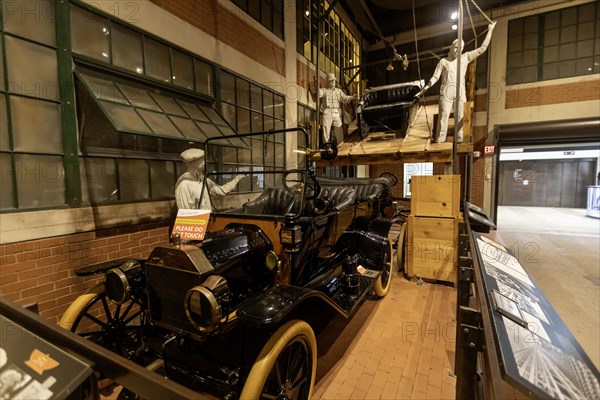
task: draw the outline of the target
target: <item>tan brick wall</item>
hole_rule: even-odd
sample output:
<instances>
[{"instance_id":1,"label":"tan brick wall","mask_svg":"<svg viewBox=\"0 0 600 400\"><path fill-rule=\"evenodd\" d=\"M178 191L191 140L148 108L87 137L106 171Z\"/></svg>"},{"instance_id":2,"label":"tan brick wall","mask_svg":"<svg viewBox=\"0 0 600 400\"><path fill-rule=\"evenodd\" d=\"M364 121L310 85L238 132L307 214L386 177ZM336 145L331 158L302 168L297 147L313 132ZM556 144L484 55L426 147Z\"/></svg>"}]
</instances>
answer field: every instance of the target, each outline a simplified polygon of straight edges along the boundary
<instances>
[{"instance_id":1,"label":"tan brick wall","mask_svg":"<svg viewBox=\"0 0 600 400\"><path fill-rule=\"evenodd\" d=\"M256 27L261 25L245 13L237 14L221 5L218 1L195 0L149 0L153 3L210 35L216 39L281 75L285 75L285 49L277 44L269 41Z\"/></svg>"},{"instance_id":2,"label":"tan brick wall","mask_svg":"<svg viewBox=\"0 0 600 400\"><path fill-rule=\"evenodd\" d=\"M507 91L506 95L505 106L506 109L566 103L594 100L600 99L600 80L590 81L546 86L542 86L536 83L519 85L519 87Z\"/></svg>"},{"instance_id":3,"label":"tan brick wall","mask_svg":"<svg viewBox=\"0 0 600 400\"><path fill-rule=\"evenodd\" d=\"M133 226L105 231L83 233L47 239L4 245L0 246L0 295L23 306L38 304L40 315L51 322L57 322L74 299L102 280L104 276L79 277L75 275L75 269L88 265L121 258L143 259L149 256L152 249L160 244L168 242L169 227L164 224L152 224L141 226Z\"/></svg>"}]
</instances>

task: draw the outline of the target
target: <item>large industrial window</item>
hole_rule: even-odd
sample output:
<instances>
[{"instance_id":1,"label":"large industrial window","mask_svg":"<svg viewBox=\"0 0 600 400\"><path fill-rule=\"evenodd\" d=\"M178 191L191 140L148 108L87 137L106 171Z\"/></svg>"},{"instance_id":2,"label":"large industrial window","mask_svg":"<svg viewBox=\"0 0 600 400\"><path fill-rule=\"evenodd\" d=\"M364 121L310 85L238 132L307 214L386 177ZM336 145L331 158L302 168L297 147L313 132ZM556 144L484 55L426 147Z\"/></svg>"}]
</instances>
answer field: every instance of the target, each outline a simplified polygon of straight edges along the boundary
<instances>
[{"instance_id":1,"label":"large industrial window","mask_svg":"<svg viewBox=\"0 0 600 400\"><path fill-rule=\"evenodd\" d=\"M59 90L53 1L40 0L35 2L36 8L47 13L48 18L39 18L39 13L21 13L24 2L11 2L10 12L3 6L0 20L0 165L1 169L0 188L0 210L34 209L65 206L66 202L63 157L63 142L60 117L60 95Z\"/></svg>"},{"instance_id":2,"label":"large industrial window","mask_svg":"<svg viewBox=\"0 0 600 400\"><path fill-rule=\"evenodd\" d=\"M284 39L284 29L283 24L284 20L283 5L283 0L263 0L259 1L255 0L232 0L235 4L266 28L282 39Z\"/></svg>"},{"instance_id":3,"label":"large industrial window","mask_svg":"<svg viewBox=\"0 0 600 400\"><path fill-rule=\"evenodd\" d=\"M507 71L506 75L507 85L600 73L600 7L597 1L577 6L542 14L516 19L509 22L508 37Z\"/></svg>"},{"instance_id":4,"label":"large industrial window","mask_svg":"<svg viewBox=\"0 0 600 400\"><path fill-rule=\"evenodd\" d=\"M319 62L319 67L322 71L335 74L338 79L344 78L344 82L348 82L355 72L351 67L360 65L360 46L358 41L352 34L333 9L319 27L321 31ZM312 62L316 63L317 29L318 16L336 2L323 1L320 7L318 0L300 0L296 1L297 9L297 51ZM359 75L355 82L361 80Z\"/></svg>"},{"instance_id":5,"label":"large industrial window","mask_svg":"<svg viewBox=\"0 0 600 400\"><path fill-rule=\"evenodd\" d=\"M221 111L225 119L240 133L260 132L285 128L284 109L284 97L272 91L231 73L222 70L220 74L220 83ZM282 140L284 135L276 135L277 139L268 139L264 141L252 138L249 148L232 148L222 149L223 153L219 158L223 160L223 170L231 169L233 172L238 164L247 170L262 170L262 167L280 169L285 168L285 145ZM261 186L257 186L257 182L242 182L240 184L240 191L249 190L262 190Z\"/></svg>"},{"instance_id":6,"label":"large industrial window","mask_svg":"<svg viewBox=\"0 0 600 400\"><path fill-rule=\"evenodd\" d=\"M101 15L90 9L71 4L71 35L72 51L81 56L112 65L116 68L142 75L171 86L213 97L213 66L192 54L157 40L148 35L130 28L113 20Z\"/></svg>"}]
</instances>

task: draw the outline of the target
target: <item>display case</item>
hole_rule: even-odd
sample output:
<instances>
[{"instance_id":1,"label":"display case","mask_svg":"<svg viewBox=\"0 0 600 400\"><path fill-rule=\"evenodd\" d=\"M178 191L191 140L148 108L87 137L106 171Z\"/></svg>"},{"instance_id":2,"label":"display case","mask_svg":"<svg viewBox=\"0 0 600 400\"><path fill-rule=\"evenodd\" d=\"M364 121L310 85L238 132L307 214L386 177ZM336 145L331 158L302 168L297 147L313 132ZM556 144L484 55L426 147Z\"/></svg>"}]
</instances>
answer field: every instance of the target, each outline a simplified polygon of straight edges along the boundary
<instances>
[{"instance_id":1,"label":"display case","mask_svg":"<svg viewBox=\"0 0 600 400\"><path fill-rule=\"evenodd\" d=\"M588 191L587 204L586 215L590 217L596 218L600 218L600 185L596 185L594 186L588 186Z\"/></svg>"}]
</instances>

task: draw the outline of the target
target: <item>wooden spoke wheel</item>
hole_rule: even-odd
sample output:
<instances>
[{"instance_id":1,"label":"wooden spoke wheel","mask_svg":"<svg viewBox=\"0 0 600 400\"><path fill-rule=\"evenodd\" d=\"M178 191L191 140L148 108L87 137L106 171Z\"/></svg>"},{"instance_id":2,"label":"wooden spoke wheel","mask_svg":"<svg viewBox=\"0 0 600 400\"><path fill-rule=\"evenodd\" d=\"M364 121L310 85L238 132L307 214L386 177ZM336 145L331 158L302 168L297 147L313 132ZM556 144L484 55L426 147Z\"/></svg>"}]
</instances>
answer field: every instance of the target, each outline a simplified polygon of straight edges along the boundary
<instances>
[{"instance_id":1,"label":"wooden spoke wheel","mask_svg":"<svg viewBox=\"0 0 600 400\"><path fill-rule=\"evenodd\" d=\"M381 275L377 279L373 286L373 290L376 296L380 298L386 296L389 291L391 283L392 276L393 258L393 252L391 243L388 238L386 249L383 260L383 269Z\"/></svg>"}]
</instances>

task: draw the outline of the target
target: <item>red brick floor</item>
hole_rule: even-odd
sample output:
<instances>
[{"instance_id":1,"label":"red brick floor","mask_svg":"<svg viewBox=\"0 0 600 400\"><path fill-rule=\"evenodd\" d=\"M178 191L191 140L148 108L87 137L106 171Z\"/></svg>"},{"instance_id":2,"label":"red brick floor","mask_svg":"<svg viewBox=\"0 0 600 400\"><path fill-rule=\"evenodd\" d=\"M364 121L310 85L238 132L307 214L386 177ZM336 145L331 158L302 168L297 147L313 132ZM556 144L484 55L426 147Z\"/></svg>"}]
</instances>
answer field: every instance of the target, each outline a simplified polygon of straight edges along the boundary
<instances>
[{"instance_id":1,"label":"red brick floor","mask_svg":"<svg viewBox=\"0 0 600 400\"><path fill-rule=\"evenodd\" d=\"M385 298L378 300L367 300L350 321L336 319L332 324L337 327L329 327L318 335L318 360L317 383L313 392L313 399L333 400L352 399L455 399L455 380L453 374L455 343L456 290L452 287L426 283L418 286L416 282L407 281L401 274L395 273L390 291Z\"/></svg>"}]
</instances>

